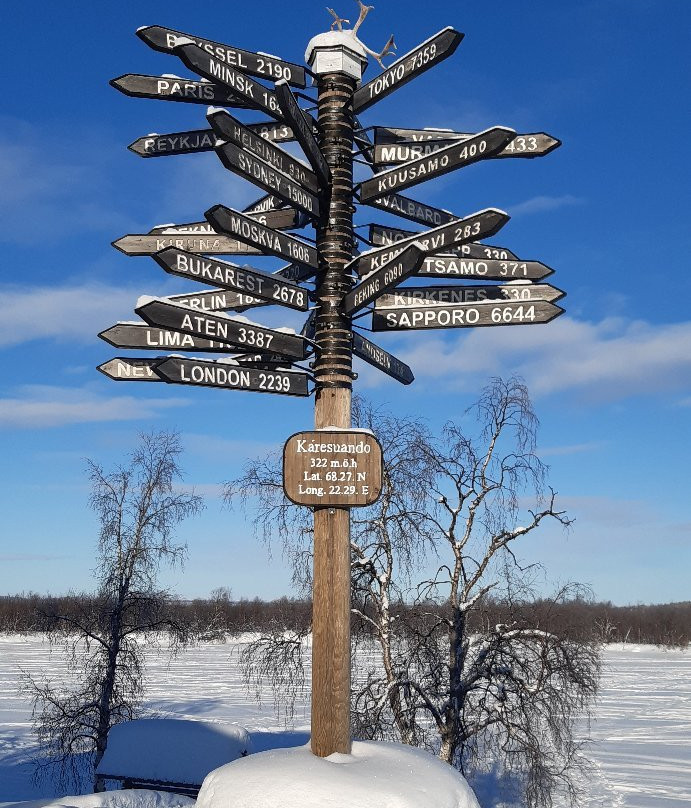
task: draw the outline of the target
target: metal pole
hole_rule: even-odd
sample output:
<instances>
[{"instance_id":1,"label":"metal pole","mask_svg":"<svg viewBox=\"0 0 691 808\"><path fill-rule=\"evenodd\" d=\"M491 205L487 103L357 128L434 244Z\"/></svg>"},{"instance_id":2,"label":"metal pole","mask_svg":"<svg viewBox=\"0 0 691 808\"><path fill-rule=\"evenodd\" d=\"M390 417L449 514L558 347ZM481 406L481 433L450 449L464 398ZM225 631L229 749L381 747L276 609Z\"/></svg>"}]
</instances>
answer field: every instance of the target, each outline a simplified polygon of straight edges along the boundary
<instances>
[{"instance_id":1,"label":"metal pole","mask_svg":"<svg viewBox=\"0 0 691 808\"><path fill-rule=\"evenodd\" d=\"M322 152L330 168L332 179L329 203L317 229L317 247L320 265L316 284L316 346L314 372L316 382L315 407L315 428L351 428L352 352L351 318L340 312L340 304L353 283L343 267L352 259L354 242L353 229L353 127L352 98L358 78L341 71L317 73L319 139ZM318 507L314 511L314 549L311 749L316 756L325 757L335 752L350 753L350 513L348 508Z\"/></svg>"}]
</instances>

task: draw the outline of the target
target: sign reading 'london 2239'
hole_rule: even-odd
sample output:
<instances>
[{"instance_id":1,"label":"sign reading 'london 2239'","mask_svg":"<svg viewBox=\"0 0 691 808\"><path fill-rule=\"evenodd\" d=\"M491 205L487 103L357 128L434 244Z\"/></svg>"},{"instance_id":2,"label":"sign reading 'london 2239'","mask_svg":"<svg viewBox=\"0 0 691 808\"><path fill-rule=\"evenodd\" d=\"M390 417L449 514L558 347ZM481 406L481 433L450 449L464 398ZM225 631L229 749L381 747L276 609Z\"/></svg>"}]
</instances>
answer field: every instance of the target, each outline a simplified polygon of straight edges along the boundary
<instances>
[{"instance_id":1,"label":"sign reading 'london 2239'","mask_svg":"<svg viewBox=\"0 0 691 808\"><path fill-rule=\"evenodd\" d=\"M286 496L294 503L316 507L352 507L365 506L373 503L380 497L382 482L382 449L372 433L356 430L318 430L293 434L284 445L283 458L283 485Z\"/></svg>"}]
</instances>

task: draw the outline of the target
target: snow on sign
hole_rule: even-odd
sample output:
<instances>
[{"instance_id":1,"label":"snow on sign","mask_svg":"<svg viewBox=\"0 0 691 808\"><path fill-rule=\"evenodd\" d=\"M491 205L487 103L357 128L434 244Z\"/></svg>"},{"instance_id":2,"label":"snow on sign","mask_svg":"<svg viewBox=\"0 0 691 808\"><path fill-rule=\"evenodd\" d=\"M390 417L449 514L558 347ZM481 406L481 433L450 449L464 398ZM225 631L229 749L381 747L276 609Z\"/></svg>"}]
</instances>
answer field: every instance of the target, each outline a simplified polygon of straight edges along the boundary
<instances>
[{"instance_id":1,"label":"snow on sign","mask_svg":"<svg viewBox=\"0 0 691 808\"><path fill-rule=\"evenodd\" d=\"M296 433L284 444L283 461L283 485L286 496L295 504L317 507L356 507L370 505L378 499L381 492L382 466L382 449L374 435L369 432L347 429L326 430Z\"/></svg>"}]
</instances>

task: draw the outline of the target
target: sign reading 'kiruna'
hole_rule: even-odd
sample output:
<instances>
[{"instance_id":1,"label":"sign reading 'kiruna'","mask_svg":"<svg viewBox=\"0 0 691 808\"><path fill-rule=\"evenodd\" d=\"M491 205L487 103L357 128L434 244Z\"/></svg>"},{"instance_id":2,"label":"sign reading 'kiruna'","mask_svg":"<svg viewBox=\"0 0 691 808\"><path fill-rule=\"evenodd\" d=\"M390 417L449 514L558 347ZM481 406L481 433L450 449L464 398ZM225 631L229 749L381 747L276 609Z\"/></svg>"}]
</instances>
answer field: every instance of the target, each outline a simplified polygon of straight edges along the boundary
<instances>
[{"instance_id":1,"label":"sign reading 'kiruna'","mask_svg":"<svg viewBox=\"0 0 691 808\"><path fill-rule=\"evenodd\" d=\"M285 444L283 454L283 485L286 496L294 503L316 507L350 507L365 506L373 503L380 497L382 482L382 449L373 433L357 430L324 430L295 433Z\"/></svg>"}]
</instances>

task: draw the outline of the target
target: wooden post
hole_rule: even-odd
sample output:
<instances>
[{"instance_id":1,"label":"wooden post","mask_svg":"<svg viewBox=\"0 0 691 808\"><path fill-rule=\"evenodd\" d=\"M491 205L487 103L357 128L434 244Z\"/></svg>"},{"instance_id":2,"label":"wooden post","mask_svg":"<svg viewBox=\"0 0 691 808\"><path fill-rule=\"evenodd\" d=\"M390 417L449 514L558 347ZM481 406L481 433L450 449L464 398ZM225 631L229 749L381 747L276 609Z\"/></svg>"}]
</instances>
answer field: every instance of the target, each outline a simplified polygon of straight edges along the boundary
<instances>
[{"instance_id":1,"label":"wooden post","mask_svg":"<svg viewBox=\"0 0 691 808\"><path fill-rule=\"evenodd\" d=\"M315 405L315 428L351 428L352 352L351 318L343 313L340 303L353 284L344 267L352 258L354 246L353 223L353 124L352 98L366 61L365 54L355 39L339 31L317 36L309 44L306 58L317 77L319 143L331 172L331 192L325 194L322 216L317 229L317 244L319 267L316 284L317 301L314 373L316 382ZM313 754L324 757L336 752L350 753L350 508L318 507L314 509L313 635L312 680L311 747Z\"/></svg>"}]
</instances>

